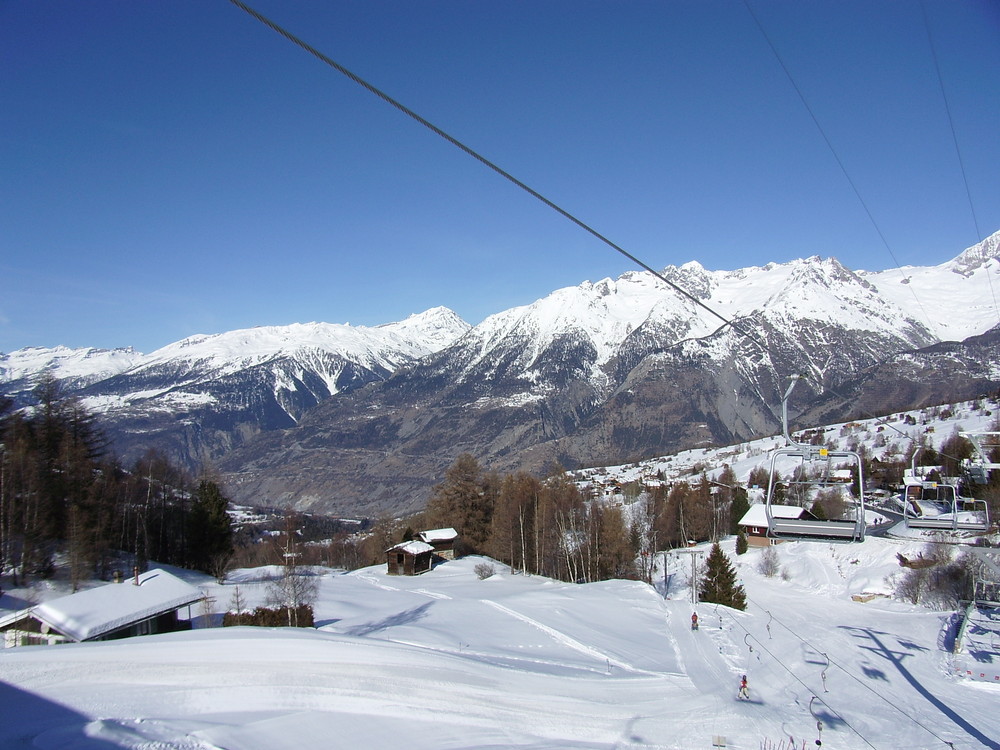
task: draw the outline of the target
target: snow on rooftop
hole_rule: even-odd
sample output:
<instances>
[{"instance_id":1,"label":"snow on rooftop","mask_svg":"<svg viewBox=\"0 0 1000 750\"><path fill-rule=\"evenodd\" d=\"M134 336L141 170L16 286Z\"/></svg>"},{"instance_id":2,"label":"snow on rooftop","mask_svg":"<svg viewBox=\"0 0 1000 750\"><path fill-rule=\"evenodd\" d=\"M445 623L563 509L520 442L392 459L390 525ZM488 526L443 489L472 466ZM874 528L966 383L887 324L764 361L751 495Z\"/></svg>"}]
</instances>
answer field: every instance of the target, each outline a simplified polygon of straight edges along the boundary
<instances>
[{"instance_id":1,"label":"snow on rooftop","mask_svg":"<svg viewBox=\"0 0 1000 750\"><path fill-rule=\"evenodd\" d=\"M427 552L432 552L434 548L429 544L419 541L410 541L401 543L389 548L389 551L396 550L404 551L409 553L415 555Z\"/></svg>"},{"instance_id":2,"label":"snow on rooftop","mask_svg":"<svg viewBox=\"0 0 1000 750\"><path fill-rule=\"evenodd\" d=\"M422 531L418 535L422 540L429 543L451 541L458 537L458 533L453 527L444 528Z\"/></svg>"},{"instance_id":3,"label":"snow on rooftop","mask_svg":"<svg viewBox=\"0 0 1000 750\"><path fill-rule=\"evenodd\" d=\"M768 521L766 513L766 506L763 504L754 504L749 509L739 521L739 526L768 526ZM798 519L805 513L805 509L801 507L771 504L771 513L773 517L784 519Z\"/></svg>"},{"instance_id":4,"label":"snow on rooftop","mask_svg":"<svg viewBox=\"0 0 1000 750\"><path fill-rule=\"evenodd\" d=\"M132 578L122 583L105 585L48 601L34 608L34 615L54 629L77 641L89 640L126 626L198 601L202 595L198 589L161 569L154 569L139 575L137 586Z\"/></svg>"}]
</instances>

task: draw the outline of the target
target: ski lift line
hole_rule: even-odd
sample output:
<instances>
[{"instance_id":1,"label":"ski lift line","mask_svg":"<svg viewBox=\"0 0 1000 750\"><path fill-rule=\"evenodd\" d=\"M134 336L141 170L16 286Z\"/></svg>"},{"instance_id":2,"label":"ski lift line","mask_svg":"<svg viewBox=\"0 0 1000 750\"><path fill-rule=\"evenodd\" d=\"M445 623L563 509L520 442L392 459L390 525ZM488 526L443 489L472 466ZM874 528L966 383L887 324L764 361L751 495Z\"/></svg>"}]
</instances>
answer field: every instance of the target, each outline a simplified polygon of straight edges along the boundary
<instances>
[{"instance_id":1,"label":"ski lift line","mask_svg":"<svg viewBox=\"0 0 1000 750\"><path fill-rule=\"evenodd\" d=\"M800 100L851 188L880 239L905 281L905 275L902 270L902 265L896 256L869 207L842 160L833 144L794 78L785 62L751 6L750 0L743 0L744 5ZM907 285L925 320L930 321L929 317L911 285Z\"/></svg>"},{"instance_id":2,"label":"ski lift line","mask_svg":"<svg viewBox=\"0 0 1000 750\"><path fill-rule=\"evenodd\" d=\"M957 484L948 479L938 482L928 482L924 480L925 474L918 475L916 462L920 452L919 447L913 454L911 467L911 476L908 481L904 476L904 488L902 496L904 522L908 528L949 530L953 532L968 531L987 532L991 524L988 503L981 499L960 497ZM938 515L926 515L925 504L933 505ZM963 503L963 513L970 514L963 517L959 514L959 501ZM950 507L950 514L941 512L942 508ZM975 449L979 450L980 446L972 440ZM971 512L968 506L972 503Z\"/></svg>"},{"instance_id":3,"label":"ski lift line","mask_svg":"<svg viewBox=\"0 0 1000 750\"><path fill-rule=\"evenodd\" d=\"M937 55L931 30L925 2L921 0L920 5L925 29L927 33L929 47L944 105L956 154L961 172L978 241L982 242L983 238L973 200L965 166L956 131L952 114ZM994 295L994 304L996 307L996 299ZM990 283L992 292L992 281Z\"/></svg>"},{"instance_id":4,"label":"ski lift line","mask_svg":"<svg viewBox=\"0 0 1000 750\"><path fill-rule=\"evenodd\" d=\"M643 269L681 295L760 347L764 352L770 354L768 347L754 333L718 312L647 264L587 224L458 139L452 136L411 109L269 19L239 0L230 0L230 2L321 61L328 65L464 152L535 198Z\"/></svg>"},{"instance_id":5,"label":"ski lift line","mask_svg":"<svg viewBox=\"0 0 1000 750\"><path fill-rule=\"evenodd\" d=\"M800 377L796 376L791 379L790 384L782 399L782 424L785 447L772 450L767 490L764 507L768 527L767 536L773 538L854 542L863 541L865 536L865 518L863 464L860 455L854 451L832 451L824 447L798 443L791 438L788 428L788 400ZM776 464L780 456L798 457L801 466L817 460L824 460L829 468L829 463L836 458L848 458L853 460L857 473L859 503L854 520L791 517L773 512L774 505L773 501L778 486Z\"/></svg>"},{"instance_id":6,"label":"ski lift line","mask_svg":"<svg viewBox=\"0 0 1000 750\"><path fill-rule=\"evenodd\" d=\"M752 637L758 644L759 648L766 653L797 682L811 694L815 694L813 688L808 685L791 669L779 658L765 646L754 636L750 632L741 622L730 613L726 613L734 623L738 625L746 633L746 637ZM824 701L824 703L831 711L839 719L867 745L875 750L875 746L857 729L842 715L831 706Z\"/></svg>"},{"instance_id":7,"label":"ski lift line","mask_svg":"<svg viewBox=\"0 0 1000 750\"><path fill-rule=\"evenodd\" d=\"M915 440L913 436L892 424L886 417L876 415L864 407L859 406L858 410L865 418L874 420L878 424L900 434L898 435L911 441ZM839 392L837 389L830 386L825 386L822 382L811 376L806 374L796 374L791 376L792 379L800 379L809 381L815 384L820 390L824 390L836 397L848 401L848 397ZM939 455L949 458L959 463L961 458L945 453L938 451Z\"/></svg>"},{"instance_id":8,"label":"ski lift line","mask_svg":"<svg viewBox=\"0 0 1000 750\"><path fill-rule=\"evenodd\" d=\"M925 2L921 0L920 5L925 29L927 33L929 48L939 84L951 134L965 189L975 230L975 235L981 244L983 238L969 183L966 169L955 127L950 105L941 71L931 30ZM998 320L1000 320L1000 308L992 281L992 276L988 272L986 275Z\"/></svg>"},{"instance_id":9,"label":"ski lift line","mask_svg":"<svg viewBox=\"0 0 1000 750\"><path fill-rule=\"evenodd\" d=\"M647 264L576 217L474 150L387 94L239 0L229 1L266 26L416 121L529 194L603 243L651 274L676 292L713 316L758 347L764 354L773 355L772 349L757 334L718 312ZM881 237L880 230L840 159L770 39L764 30L749 4L748 0L743 0L747 8L792 84L869 216ZM887 422L882 422L905 438L910 436ZM845 398L832 388L824 387L828 391L839 398ZM881 422L881 418L866 412L870 418ZM891 250L883 235L882 240L891 254ZM923 309L918 299L917 304Z\"/></svg>"},{"instance_id":10,"label":"ski lift line","mask_svg":"<svg viewBox=\"0 0 1000 750\"><path fill-rule=\"evenodd\" d=\"M779 618L774 617L774 620L786 630L810 649L825 656L829 666L834 666L878 698L889 705L915 724L946 745L952 746L950 742L946 740L887 698L874 689L839 663L832 659L827 653L819 651L815 646ZM771 613L747 595L747 602L766 612ZM746 631L745 626L734 617L730 618ZM779 661L778 661L787 671L792 672Z\"/></svg>"}]
</instances>

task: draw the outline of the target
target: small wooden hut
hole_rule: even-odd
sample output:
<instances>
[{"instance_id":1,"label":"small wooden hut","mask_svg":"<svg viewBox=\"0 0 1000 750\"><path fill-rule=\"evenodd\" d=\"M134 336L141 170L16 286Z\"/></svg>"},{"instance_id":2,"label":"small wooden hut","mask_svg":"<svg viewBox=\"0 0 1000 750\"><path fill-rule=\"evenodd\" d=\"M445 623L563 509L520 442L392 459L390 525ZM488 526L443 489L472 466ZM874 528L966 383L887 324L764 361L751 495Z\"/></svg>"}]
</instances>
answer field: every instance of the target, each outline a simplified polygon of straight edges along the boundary
<instances>
[{"instance_id":1,"label":"small wooden hut","mask_svg":"<svg viewBox=\"0 0 1000 750\"><path fill-rule=\"evenodd\" d=\"M398 544L386 550L387 558L387 575L418 575L431 569L434 549L431 545L421 541L412 540Z\"/></svg>"},{"instance_id":2,"label":"small wooden hut","mask_svg":"<svg viewBox=\"0 0 1000 750\"><path fill-rule=\"evenodd\" d=\"M164 570L154 569L135 576L126 583L113 583L50 600L38 605L0 618L0 629L3 633L5 647L105 640L176 631L190 627L190 607L203 598L202 592ZM188 621L179 620L178 610L188 608Z\"/></svg>"},{"instance_id":3,"label":"small wooden hut","mask_svg":"<svg viewBox=\"0 0 1000 750\"><path fill-rule=\"evenodd\" d=\"M455 559L455 544L459 533L452 527L422 531L417 534L417 538L421 541L432 546L435 554L442 558L450 560Z\"/></svg>"}]
</instances>

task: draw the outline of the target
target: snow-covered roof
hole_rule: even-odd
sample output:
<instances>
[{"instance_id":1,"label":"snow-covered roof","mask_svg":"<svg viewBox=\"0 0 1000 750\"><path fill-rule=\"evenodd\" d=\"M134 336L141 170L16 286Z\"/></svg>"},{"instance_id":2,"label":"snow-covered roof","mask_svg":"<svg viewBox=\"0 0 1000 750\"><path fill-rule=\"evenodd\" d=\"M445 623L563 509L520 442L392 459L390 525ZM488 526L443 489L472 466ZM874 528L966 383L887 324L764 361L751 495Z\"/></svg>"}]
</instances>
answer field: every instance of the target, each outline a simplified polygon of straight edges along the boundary
<instances>
[{"instance_id":1,"label":"snow-covered roof","mask_svg":"<svg viewBox=\"0 0 1000 750\"><path fill-rule=\"evenodd\" d=\"M739 526L752 526L759 527L768 526L768 521L766 513L766 506L763 504L753 504L738 522ZM771 504L771 514L773 517L786 519L798 519L806 512L804 508L796 506L790 506Z\"/></svg>"},{"instance_id":2,"label":"snow-covered roof","mask_svg":"<svg viewBox=\"0 0 1000 750\"><path fill-rule=\"evenodd\" d=\"M448 527L444 528L436 529L418 532L418 535L423 541L428 543L453 541L458 536L458 532L453 528Z\"/></svg>"},{"instance_id":3,"label":"snow-covered roof","mask_svg":"<svg viewBox=\"0 0 1000 750\"><path fill-rule=\"evenodd\" d=\"M132 578L122 583L114 583L51 600L39 605L32 610L34 617L75 641L89 640L137 622L171 611L198 601L203 596L199 590L162 569L154 569L140 575L136 586Z\"/></svg>"},{"instance_id":4,"label":"snow-covered roof","mask_svg":"<svg viewBox=\"0 0 1000 750\"><path fill-rule=\"evenodd\" d=\"M435 549L431 545L424 542L414 540L412 541L404 542L396 545L390 548L386 551L398 550L407 552L411 554L415 555L427 552L431 552Z\"/></svg>"},{"instance_id":5,"label":"snow-covered roof","mask_svg":"<svg viewBox=\"0 0 1000 750\"><path fill-rule=\"evenodd\" d=\"M24 608L26 609L17 610L6 613L2 616L0 616L0 631L31 615L31 608Z\"/></svg>"}]
</instances>

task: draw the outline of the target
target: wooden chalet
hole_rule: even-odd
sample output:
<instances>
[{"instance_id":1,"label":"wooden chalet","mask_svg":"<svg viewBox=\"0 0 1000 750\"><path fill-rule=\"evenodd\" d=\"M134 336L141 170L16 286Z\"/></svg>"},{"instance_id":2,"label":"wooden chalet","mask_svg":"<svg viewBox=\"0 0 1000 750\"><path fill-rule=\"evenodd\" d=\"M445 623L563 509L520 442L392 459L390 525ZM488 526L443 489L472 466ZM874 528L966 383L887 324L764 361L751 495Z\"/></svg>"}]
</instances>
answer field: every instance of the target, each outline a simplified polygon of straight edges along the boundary
<instances>
[{"instance_id":1,"label":"wooden chalet","mask_svg":"<svg viewBox=\"0 0 1000 750\"><path fill-rule=\"evenodd\" d=\"M47 601L39 605L0 617L0 630L4 633L4 647L28 645L50 645L62 643L108 640L187 629L191 625L177 616L179 611L187 606L190 621L190 606L202 600L202 592L164 570L154 569L121 583L108 584Z\"/></svg>"},{"instance_id":2,"label":"wooden chalet","mask_svg":"<svg viewBox=\"0 0 1000 750\"><path fill-rule=\"evenodd\" d=\"M777 544L780 540L768 537L768 523L765 504L760 503L751 505L749 509L739 521L738 524L745 532L749 546L762 547ZM772 503L771 508L772 517L786 519L811 519L815 517L804 508L796 506L777 505Z\"/></svg>"},{"instance_id":3,"label":"wooden chalet","mask_svg":"<svg viewBox=\"0 0 1000 750\"><path fill-rule=\"evenodd\" d=\"M417 540L413 540L398 544L386 550L387 560L387 575L407 575L411 576L423 573L431 569L434 549L430 544Z\"/></svg>"},{"instance_id":4,"label":"wooden chalet","mask_svg":"<svg viewBox=\"0 0 1000 750\"><path fill-rule=\"evenodd\" d=\"M432 546L435 554L445 559L451 560L455 559L455 545L458 537L458 533L454 528L449 527L445 528L423 531L417 533L417 538L421 541Z\"/></svg>"}]
</instances>

